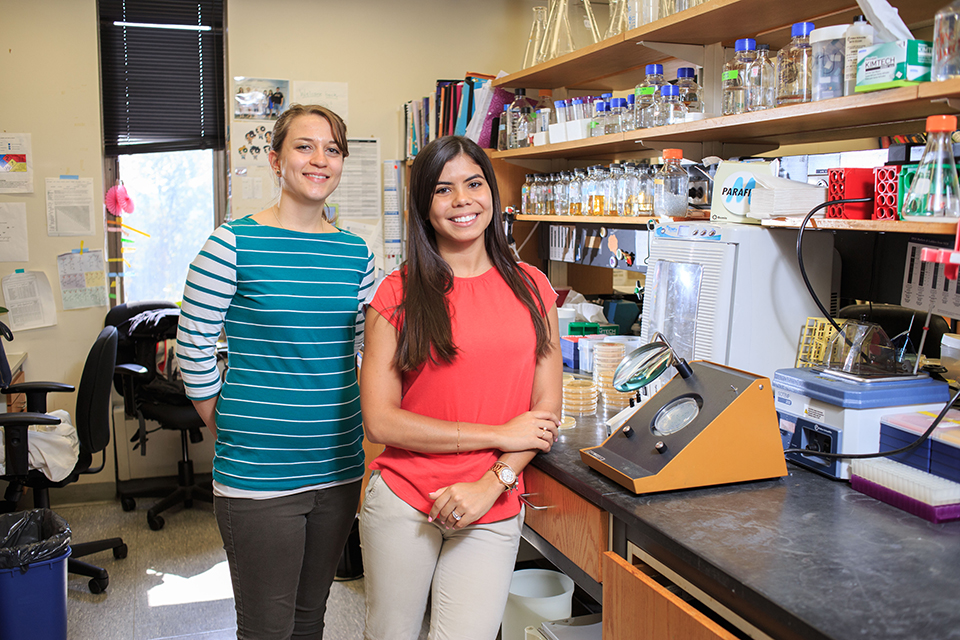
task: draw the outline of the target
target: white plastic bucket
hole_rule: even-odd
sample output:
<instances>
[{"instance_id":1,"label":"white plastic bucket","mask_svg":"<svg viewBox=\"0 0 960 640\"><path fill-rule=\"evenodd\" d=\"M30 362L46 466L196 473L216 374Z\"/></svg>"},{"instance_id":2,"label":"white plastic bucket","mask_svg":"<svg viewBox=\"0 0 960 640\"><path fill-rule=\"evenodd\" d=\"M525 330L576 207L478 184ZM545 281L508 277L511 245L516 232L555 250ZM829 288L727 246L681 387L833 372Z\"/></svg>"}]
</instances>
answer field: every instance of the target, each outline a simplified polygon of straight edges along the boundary
<instances>
[{"instance_id":1,"label":"white plastic bucket","mask_svg":"<svg viewBox=\"0 0 960 640\"><path fill-rule=\"evenodd\" d=\"M552 621L570 617L574 587L574 581L563 573L542 569L522 569L514 572L502 621L502 640L524 640L526 627L531 626L538 627L543 621Z\"/></svg>"}]
</instances>

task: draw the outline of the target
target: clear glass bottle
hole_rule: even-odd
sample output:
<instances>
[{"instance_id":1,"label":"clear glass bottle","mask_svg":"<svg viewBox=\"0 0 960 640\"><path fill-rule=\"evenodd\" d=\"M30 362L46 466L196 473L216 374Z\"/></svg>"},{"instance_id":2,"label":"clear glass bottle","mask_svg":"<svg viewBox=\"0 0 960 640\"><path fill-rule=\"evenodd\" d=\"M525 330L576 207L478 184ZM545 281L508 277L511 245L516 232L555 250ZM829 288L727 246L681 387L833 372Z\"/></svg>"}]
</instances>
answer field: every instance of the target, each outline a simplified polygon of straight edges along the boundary
<instances>
[{"instance_id":1,"label":"clear glass bottle","mask_svg":"<svg viewBox=\"0 0 960 640\"><path fill-rule=\"evenodd\" d=\"M519 88L515 90L515 98L509 106L509 115L507 121L507 132L508 148L513 149L526 147L526 137L521 138L518 134L518 128L521 124L522 109L532 107L532 101L526 97L526 89Z\"/></svg>"},{"instance_id":2,"label":"clear glass bottle","mask_svg":"<svg viewBox=\"0 0 960 640\"><path fill-rule=\"evenodd\" d=\"M938 81L960 76L960 0L955 1L939 10L935 15L933 45L933 59L931 73L931 80Z\"/></svg>"},{"instance_id":3,"label":"clear glass bottle","mask_svg":"<svg viewBox=\"0 0 960 640\"><path fill-rule=\"evenodd\" d=\"M595 112L589 126L590 132L590 137L596 137L605 135L606 119L606 102L599 100L594 103Z\"/></svg>"},{"instance_id":4,"label":"clear glass bottle","mask_svg":"<svg viewBox=\"0 0 960 640\"><path fill-rule=\"evenodd\" d=\"M613 212L616 206L615 200L616 194L616 180L612 178L612 168L606 168L600 167L598 171L599 192L602 199L598 202L596 199L593 203L599 207L596 211L595 215L615 215Z\"/></svg>"},{"instance_id":5,"label":"clear glass bottle","mask_svg":"<svg viewBox=\"0 0 960 640\"><path fill-rule=\"evenodd\" d=\"M661 126L684 123L686 119L687 111L685 104L680 101L679 94L680 90L679 86L667 84L662 87L662 92L660 104L656 107L656 122L655 126Z\"/></svg>"},{"instance_id":6,"label":"clear glass bottle","mask_svg":"<svg viewBox=\"0 0 960 640\"><path fill-rule=\"evenodd\" d=\"M543 174L535 174L531 185L530 194L530 207L532 215L543 215L544 210L543 195Z\"/></svg>"},{"instance_id":7,"label":"clear glass bottle","mask_svg":"<svg viewBox=\"0 0 960 640\"><path fill-rule=\"evenodd\" d=\"M654 178L655 172L652 166L648 165L643 167L638 167L639 190L637 194L637 199L636 206L638 211L638 215L653 215L654 183Z\"/></svg>"},{"instance_id":8,"label":"clear glass bottle","mask_svg":"<svg viewBox=\"0 0 960 640\"><path fill-rule=\"evenodd\" d=\"M558 179L554 187L554 207L555 215L561 215L565 216L570 215L569 204L569 185L571 173L567 171L563 171L558 174Z\"/></svg>"},{"instance_id":9,"label":"clear glass bottle","mask_svg":"<svg viewBox=\"0 0 960 640\"><path fill-rule=\"evenodd\" d=\"M622 98L613 98L611 101L611 107L606 120L606 134L623 132L623 124L626 118L627 113L626 104L626 99Z\"/></svg>"},{"instance_id":10,"label":"clear glass bottle","mask_svg":"<svg viewBox=\"0 0 960 640\"><path fill-rule=\"evenodd\" d=\"M747 65L745 75L746 110L750 112L765 110L776 106L776 83L775 66L770 56L769 44L762 44L757 46L757 56Z\"/></svg>"},{"instance_id":11,"label":"clear glass bottle","mask_svg":"<svg viewBox=\"0 0 960 640\"><path fill-rule=\"evenodd\" d=\"M507 150L509 148L510 112L510 105L506 103L503 107L503 111L499 119L497 145L497 149L501 151Z\"/></svg>"},{"instance_id":12,"label":"clear glass bottle","mask_svg":"<svg viewBox=\"0 0 960 640\"><path fill-rule=\"evenodd\" d=\"M587 192L588 208L587 215L596 216L600 216L604 215L605 205L604 200L602 167L598 166L592 166L589 170L587 181Z\"/></svg>"},{"instance_id":13,"label":"clear glass bottle","mask_svg":"<svg viewBox=\"0 0 960 640\"><path fill-rule=\"evenodd\" d=\"M756 41L750 37L735 41L736 55L724 65L722 76L721 115L732 115L746 112L745 83L747 66L756 59Z\"/></svg>"},{"instance_id":14,"label":"clear glass bottle","mask_svg":"<svg viewBox=\"0 0 960 640\"><path fill-rule=\"evenodd\" d=\"M619 163L610 164L610 179L613 183L612 198L608 208L610 215L617 216L623 216L627 215L626 211L627 191L627 177L624 165Z\"/></svg>"},{"instance_id":15,"label":"clear glass bottle","mask_svg":"<svg viewBox=\"0 0 960 640\"><path fill-rule=\"evenodd\" d=\"M855 16L853 23L847 29L845 33L844 80L844 95L853 95L855 91L857 71L858 55L859 50L873 45L875 35L875 28L867 22L865 15ZM960 58L956 59L957 69L955 74L960 75ZM937 78L932 71L931 80L947 78ZM955 47L960 47L960 41L956 41ZM934 59L934 70L936 67L936 53ZM960 28L960 23L956 23L956 28ZM960 37L960 33L956 33L955 38Z\"/></svg>"},{"instance_id":16,"label":"clear glass bottle","mask_svg":"<svg viewBox=\"0 0 960 640\"><path fill-rule=\"evenodd\" d=\"M682 67L677 70L677 85L680 90L680 99L686 107L688 113L703 113L703 106L701 88L695 79L696 73L694 68L690 67Z\"/></svg>"},{"instance_id":17,"label":"clear glass bottle","mask_svg":"<svg viewBox=\"0 0 960 640\"><path fill-rule=\"evenodd\" d=\"M663 70L663 66L659 64L650 64L645 67L646 76L643 82L636 86L635 91L636 98L635 111L635 128L637 129L653 125L644 124L644 111L651 105L660 100L660 89L664 83ZM650 112L651 117L654 112Z\"/></svg>"},{"instance_id":18,"label":"clear glass bottle","mask_svg":"<svg viewBox=\"0 0 960 640\"><path fill-rule=\"evenodd\" d=\"M532 137L535 132L536 118L535 112L532 107L524 106L521 109L516 121L516 139L518 148L526 148L532 145Z\"/></svg>"},{"instance_id":19,"label":"clear glass bottle","mask_svg":"<svg viewBox=\"0 0 960 640\"><path fill-rule=\"evenodd\" d=\"M960 218L960 189L953 151L952 134L957 128L957 117L952 115L937 115L928 117L926 122L927 142L916 173L904 199L901 214L903 220L922 221L938 221Z\"/></svg>"},{"instance_id":20,"label":"clear glass bottle","mask_svg":"<svg viewBox=\"0 0 960 640\"><path fill-rule=\"evenodd\" d=\"M544 215L556 215L555 196L556 185L558 180L558 175L555 173L546 174L547 176L544 193Z\"/></svg>"},{"instance_id":21,"label":"clear glass bottle","mask_svg":"<svg viewBox=\"0 0 960 640\"><path fill-rule=\"evenodd\" d=\"M664 164L654 176L654 212L655 216L680 217L686 217L688 205L689 178L685 169L681 166L682 150L678 149L663 149Z\"/></svg>"},{"instance_id":22,"label":"clear glass bottle","mask_svg":"<svg viewBox=\"0 0 960 640\"><path fill-rule=\"evenodd\" d=\"M534 174L526 174L524 183L521 189L521 214L528 215L532 213L531 200L534 178Z\"/></svg>"},{"instance_id":23,"label":"clear glass bottle","mask_svg":"<svg viewBox=\"0 0 960 640\"><path fill-rule=\"evenodd\" d=\"M542 43L546 26L547 12L547 8L542 6L533 7L533 21L524 54L522 69L526 69L537 63L536 59Z\"/></svg>"},{"instance_id":24,"label":"clear glass bottle","mask_svg":"<svg viewBox=\"0 0 960 640\"><path fill-rule=\"evenodd\" d=\"M809 41L809 34L815 28L813 23L803 22L793 24L791 29L792 41L777 54L777 106L810 102L812 94L812 51Z\"/></svg>"},{"instance_id":25,"label":"clear glass bottle","mask_svg":"<svg viewBox=\"0 0 960 640\"><path fill-rule=\"evenodd\" d=\"M636 94L631 92L627 96L627 103L626 110L622 122L622 131L629 131L634 129L636 125L636 111L635 107L636 101Z\"/></svg>"},{"instance_id":26,"label":"clear glass bottle","mask_svg":"<svg viewBox=\"0 0 960 640\"><path fill-rule=\"evenodd\" d=\"M568 184L568 195L567 199L569 215L574 216L582 215L583 211L582 202L582 194L583 182L586 172L582 169L578 168L573 170L573 173Z\"/></svg>"}]
</instances>

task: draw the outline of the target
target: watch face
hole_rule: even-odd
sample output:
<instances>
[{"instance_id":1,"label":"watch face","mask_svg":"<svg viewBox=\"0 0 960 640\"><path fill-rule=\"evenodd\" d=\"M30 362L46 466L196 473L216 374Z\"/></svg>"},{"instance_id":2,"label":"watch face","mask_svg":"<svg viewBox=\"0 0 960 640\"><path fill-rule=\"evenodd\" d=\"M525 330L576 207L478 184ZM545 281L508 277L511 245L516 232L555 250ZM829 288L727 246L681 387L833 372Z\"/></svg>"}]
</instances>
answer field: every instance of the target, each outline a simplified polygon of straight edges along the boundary
<instances>
[{"instance_id":1,"label":"watch face","mask_svg":"<svg viewBox=\"0 0 960 640\"><path fill-rule=\"evenodd\" d=\"M502 482L507 485L511 485L515 483L517 478L515 472L509 467L505 466L500 468L498 475Z\"/></svg>"}]
</instances>

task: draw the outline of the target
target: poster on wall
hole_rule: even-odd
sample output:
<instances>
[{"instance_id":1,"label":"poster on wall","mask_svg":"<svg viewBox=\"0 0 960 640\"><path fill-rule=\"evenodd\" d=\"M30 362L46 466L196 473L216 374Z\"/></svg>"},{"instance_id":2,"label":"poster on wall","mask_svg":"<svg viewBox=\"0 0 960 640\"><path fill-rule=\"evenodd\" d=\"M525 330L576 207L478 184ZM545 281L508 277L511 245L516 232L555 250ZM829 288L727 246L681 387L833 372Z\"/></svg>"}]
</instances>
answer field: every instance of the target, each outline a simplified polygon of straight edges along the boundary
<instances>
[{"instance_id":1,"label":"poster on wall","mask_svg":"<svg viewBox=\"0 0 960 640\"><path fill-rule=\"evenodd\" d=\"M292 85L291 103L308 104L315 104L328 108L338 115L345 123L349 123L348 112L348 84L344 82L294 81Z\"/></svg>"},{"instance_id":2,"label":"poster on wall","mask_svg":"<svg viewBox=\"0 0 960 640\"><path fill-rule=\"evenodd\" d=\"M287 80L252 78L237 76L234 80L234 93L233 114L235 119L256 119L275 120L289 106L290 84Z\"/></svg>"},{"instance_id":3,"label":"poster on wall","mask_svg":"<svg viewBox=\"0 0 960 640\"><path fill-rule=\"evenodd\" d=\"M0 193L33 193L33 157L31 145L31 134L14 134L0 133Z\"/></svg>"},{"instance_id":4,"label":"poster on wall","mask_svg":"<svg viewBox=\"0 0 960 640\"><path fill-rule=\"evenodd\" d=\"M46 178L46 204L48 236L93 236L95 220L94 187L92 178L81 178L75 177Z\"/></svg>"},{"instance_id":5,"label":"poster on wall","mask_svg":"<svg viewBox=\"0 0 960 640\"><path fill-rule=\"evenodd\" d=\"M65 253L57 256L57 261L62 304L64 310L103 306L107 304L106 278L104 267L104 258L102 250Z\"/></svg>"},{"instance_id":6,"label":"poster on wall","mask_svg":"<svg viewBox=\"0 0 960 640\"><path fill-rule=\"evenodd\" d=\"M234 169L241 167L262 166L269 167L268 156L271 147L271 142L273 123L242 120L234 120L231 125L230 137L232 150L231 159Z\"/></svg>"}]
</instances>

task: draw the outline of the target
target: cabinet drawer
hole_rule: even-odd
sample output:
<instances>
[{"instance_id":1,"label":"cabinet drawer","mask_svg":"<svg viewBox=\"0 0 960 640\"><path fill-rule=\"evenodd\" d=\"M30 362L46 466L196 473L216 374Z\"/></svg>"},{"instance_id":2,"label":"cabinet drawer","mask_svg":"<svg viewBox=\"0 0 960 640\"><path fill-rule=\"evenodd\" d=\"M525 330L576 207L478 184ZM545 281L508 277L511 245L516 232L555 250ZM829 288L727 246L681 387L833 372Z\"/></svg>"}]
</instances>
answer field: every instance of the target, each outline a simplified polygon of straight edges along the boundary
<instances>
[{"instance_id":1,"label":"cabinet drawer","mask_svg":"<svg viewBox=\"0 0 960 640\"><path fill-rule=\"evenodd\" d=\"M21 393L17 394L9 395L6 396L7 412L13 413L26 411L26 395ZM11 385L19 384L25 381L25 374L21 369L12 377Z\"/></svg>"},{"instance_id":2,"label":"cabinet drawer","mask_svg":"<svg viewBox=\"0 0 960 640\"><path fill-rule=\"evenodd\" d=\"M529 466L524 470L525 498L532 506L549 508L539 510L527 505L525 512L525 523L597 582L602 582L602 555L608 548L609 517L607 512L595 506L538 469Z\"/></svg>"},{"instance_id":3,"label":"cabinet drawer","mask_svg":"<svg viewBox=\"0 0 960 640\"><path fill-rule=\"evenodd\" d=\"M671 638L682 638L686 640L737 640L735 636L650 577L612 552L605 552L603 560L603 637L621 640L661 640Z\"/></svg>"}]
</instances>

